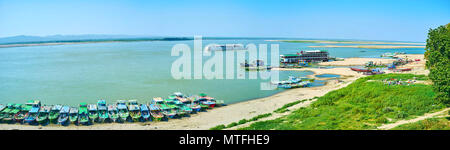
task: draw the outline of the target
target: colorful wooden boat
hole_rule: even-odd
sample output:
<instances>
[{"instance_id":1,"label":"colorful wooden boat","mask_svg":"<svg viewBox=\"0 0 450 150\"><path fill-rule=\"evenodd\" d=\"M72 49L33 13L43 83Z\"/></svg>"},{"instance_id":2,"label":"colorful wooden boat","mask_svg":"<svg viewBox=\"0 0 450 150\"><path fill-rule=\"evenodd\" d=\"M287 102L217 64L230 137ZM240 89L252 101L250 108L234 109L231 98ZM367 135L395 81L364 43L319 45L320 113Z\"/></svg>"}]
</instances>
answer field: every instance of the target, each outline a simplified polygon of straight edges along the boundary
<instances>
[{"instance_id":1,"label":"colorful wooden boat","mask_svg":"<svg viewBox=\"0 0 450 150\"><path fill-rule=\"evenodd\" d=\"M117 106L119 113L119 118L120 120L118 121L127 121L129 117L129 113L128 108L126 104L126 101L124 100L120 100L117 102Z\"/></svg>"},{"instance_id":2,"label":"colorful wooden boat","mask_svg":"<svg viewBox=\"0 0 450 150\"><path fill-rule=\"evenodd\" d=\"M26 123L30 124L30 125L35 123L38 116L39 116L39 112L41 107L41 105L40 101L33 101L31 104L32 108L31 109L26 115L24 119L24 123Z\"/></svg>"},{"instance_id":3,"label":"colorful wooden boat","mask_svg":"<svg viewBox=\"0 0 450 150\"><path fill-rule=\"evenodd\" d=\"M0 111L0 121L3 121L3 118L7 117L8 115L9 117L10 110L11 112L14 108L13 106L15 105L11 103L8 103L5 107L5 108Z\"/></svg>"},{"instance_id":4,"label":"colorful wooden boat","mask_svg":"<svg viewBox=\"0 0 450 150\"><path fill-rule=\"evenodd\" d=\"M150 112L152 119L152 120L157 121L161 121L164 116L160 107L157 106L159 105L153 104L149 104Z\"/></svg>"},{"instance_id":5,"label":"colorful wooden boat","mask_svg":"<svg viewBox=\"0 0 450 150\"><path fill-rule=\"evenodd\" d=\"M140 106L142 121L150 121L151 119L150 111L147 105L145 104L141 104Z\"/></svg>"},{"instance_id":6,"label":"colorful wooden boat","mask_svg":"<svg viewBox=\"0 0 450 150\"><path fill-rule=\"evenodd\" d=\"M14 116L21 110L22 106L22 104L14 104L14 106L13 104L10 112L5 115L2 121L8 123L12 123L14 120Z\"/></svg>"},{"instance_id":7,"label":"colorful wooden boat","mask_svg":"<svg viewBox=\"0 0 450 150\"><path fill-rule=\"evenodd\" d=\"M117 107L117 105L115 104L109 104L108 107L108 111L109 117L111 122L118 122L119 120L119 113Z\"/></svg>"},{"instance_id":8,"label":"colorful wooden boat","mask_svg":"<svg viewBox=\"0 0 450 150\"><path fill-rule=\"evenodd\" d=\"M215 105L216 104L214 98L210 97L203 93L201 93L200 95L199 93L199 98L198 98L200 103L204 105L207 105L209 109L210 108L213 108Z\"/></svg>"},{"instance_id":9,"label":"colorful wooden boat","mask_svg":"<svg viewBox=\"0 0 450 150\"><path fill-rule=\"evenodd\" d=\"M140 110L139 105L136 100L129 100L128 103L128 108L130 115L131 119L135 122L140 121L141 117L141 113Z\"/></svg>"},{"instance_id":10,"label":"colorful wooden boat","mask_svg":"<svg viewBox=\"0 0 450 150\"><path fill-rule=\"evenodd\" d=\"M371 70L369 69L364 69L354 68L350 68L351 70L359 72L371 72Z\"/></svg>"},{"instance_id":11,"label":"colorful wooden boat","mask_svg":"<svg viewBox=\"0 0 450 150\"><path fill-rule=\"evenodd\" d=\"M187 115L192 113L192 109L184 104L182 101L175 101L175 104L178 106L179 110L180 111L181 111L183 115Z\"/></svg>"},{"instance_id":12,"label":"colorful wooden boat","mask_svg":"<svg viewBox=\"0 0 450 150\"><path fill-rule=\"evenodd\" d=\"M98 122L104 122L104 121L109 119L109 115L107 109L106 101L104 100L100 100L97 102L98 112L99 118Z\"/></svg>"},{"instance_id":13,"label":"colorful wooden boat","mask_svg":"<svg viewBox=\"0 0 450 150\"><path fill-rule=\"evenodd\" d=\"M58 118L58 124L63 125L67 125L67 124L69 121L69 117L70 107L68 106L63 106L60 111L60 114Z\"/></svg>"},{"instance_id":14,"label":"colorful wooden boat","mask_svg":"<svg viewBox=\"0 0 450 150\"><path fill-rule=\"evenodd\" d=\"M75 107L71 107L69 113L69 119L70 123L72 123L77 124L78 118L79 109Z\"/></svg>"},{"instance_id":15,"label":"colorful wooden boat","mask_svg":"<svg viewBox=\"0 0 450 150\"><path fill-rule=\"evenodd\" d=\"M78 124L81 124L88 125L90 121L89 116L89 112L87 106L87 104L85 103L80 103L79 110L78 115L79 113L78 120Z\"/></svg>"},{"instance_id":16,"label":"colorful wooden boat","mask_svg":"<svg viewBox=\"0 0 450 150\"><path fill-rule=\"evenodd\" d=\"M41 108L38 116L36 120L39 124L45 124L48 120L49 114L51 110L52 106L41 106Z\"/></svg>"},{"instance_id":17,"label":"colorful wooden boat","mask_svg":"<svg viewBox=\"0 0 450 150\"><path fill-rule=\"evenodd\" d=\"M93 122L97 122L99 119L98 111L97 106L96 104L89 104L87 108L88 108L89 116L90 121Z\"/></svg>"},{"instance_id":18,"label":"colorful wooden boat","mask_svg":"<svg viewBox=\"0 0 450 150\"><path fill-rule=\"evenodd\" d=\"M153 104L160 108L165 118L175 118L173 117L177 114L171 110L171 109L164 101L161 97L155 97L157 98L153 98L152 103Z\"/></svg>"},{"instance_id":19,"label":"colorful wooden boat","mask_svg":"<svg viewBox=\"0 0 450 150\"><path fill-rule=\"evenodd\" d=\"M29 100L24 106L23 104L19 110L19 112L14 115L14 120L19 123L23 123L23 121L27 113L31 110L32 107Z\"/></svg>"},{"instance_id":20,"label":"colorful wooden boat","mask_svg":"<svg viewBox=\"0 0 450 150\"><path fill-rule=\"evenodd\" d=\"M55 105L51 108L48 118L51 123L56 123L58 118L60 114L61 108L62 110L62 105Z\"/></svg>"},{"instance_id":21,"label":"colorful wooden boat","mask_svg":"<svg viewBox=\"0 0 450 150\"><path fill-rule=\"evenodd\" d=\"M201 107L197 98L193 97L188 97L188 101L189 100L186 104L185 102L185 105L191 108L193 113L199 112L201 111Z\"/></svg>"},{"instance_id":22,"label":"colorful wooden boat","mask_svg":"<svg viewBox=\"0 0 450 150\"><path fill-rule=\"evenodd\" d=\"M6 107L5 105L1 104L0 105L0 112L4 110Z\"/></svg>"},{"instance_id":23,"label":"colorful wooden boat","mask_svg":"<svg viewBox=\"0 0 450 150\"><path fill-rule=\"evenodd\" d=\"M178 106L176 106L175 101L172 99L170 99L171 98L173 98L169 96L169 98L169 99L165 99L164 101L165 103L172 112L173 113L177 114L174 116L177 116L182 117L179 115L183 115L183 113L181 110L180 112Z\"/></svg>"}]
</instances>

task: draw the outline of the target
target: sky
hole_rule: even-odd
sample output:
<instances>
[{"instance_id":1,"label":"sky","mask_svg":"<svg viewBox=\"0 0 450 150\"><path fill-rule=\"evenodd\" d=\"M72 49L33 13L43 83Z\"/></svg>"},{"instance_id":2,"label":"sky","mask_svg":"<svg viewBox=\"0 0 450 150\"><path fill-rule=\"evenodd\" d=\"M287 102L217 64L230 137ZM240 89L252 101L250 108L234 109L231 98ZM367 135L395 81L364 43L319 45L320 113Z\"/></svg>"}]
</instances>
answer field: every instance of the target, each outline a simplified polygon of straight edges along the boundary
<instances>
[{"instance_id":1,"label":"sky","mask_svg":"<svg viewBox=\"0 0 450 150\"><path fill-rule=\"evenodd\" d=\"M0 37L5 37L21 35L45 36L50 35L109 34L120 35L173 36L192 36L196 35L220 37L271 37L337 39L382 40L425 42L428 30L450 22L450 0L327 0L206 0L99 0L0 0Z\"/></svg>"}]
</instances>

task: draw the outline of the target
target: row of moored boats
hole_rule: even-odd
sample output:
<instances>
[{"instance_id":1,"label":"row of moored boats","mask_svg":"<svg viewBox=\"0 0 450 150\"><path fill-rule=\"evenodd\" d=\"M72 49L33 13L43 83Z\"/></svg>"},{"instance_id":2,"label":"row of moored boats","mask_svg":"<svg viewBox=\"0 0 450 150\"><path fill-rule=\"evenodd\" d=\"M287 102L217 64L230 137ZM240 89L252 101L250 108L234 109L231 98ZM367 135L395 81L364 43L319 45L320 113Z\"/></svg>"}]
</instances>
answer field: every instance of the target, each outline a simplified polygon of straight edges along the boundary
<instances>
[{"instance_id":1,"label":"row of moored boats","mask_svg":"<svg viewBox=\"0 0 450 150\"><path fill-rule=\"evenodd\" d=\"M45 125L50 123L64 125L68 125L72 123L77 125L81 124L88 125L95 123L112 122L136 122L155 121L168 120L172 118L177 118L187 116L190 114L210 109L216 106L220 106L225 103L221 100L217 100L202 93L197 96L186 96L179 92L177 92L164 99L160 97L153 98L151 101L146 104L140 104L135 100L119 100L115 103L107 104L105 100L100 100L95 104L80 103L79 107L73 107L62 105L41 105L41 102L37 100L31 100L24 104L14 104L10 103L6 105L0 104L0 121L4 123L25 123L33 125L37 125L40 124Z\"/></svg>"}]
</instances>

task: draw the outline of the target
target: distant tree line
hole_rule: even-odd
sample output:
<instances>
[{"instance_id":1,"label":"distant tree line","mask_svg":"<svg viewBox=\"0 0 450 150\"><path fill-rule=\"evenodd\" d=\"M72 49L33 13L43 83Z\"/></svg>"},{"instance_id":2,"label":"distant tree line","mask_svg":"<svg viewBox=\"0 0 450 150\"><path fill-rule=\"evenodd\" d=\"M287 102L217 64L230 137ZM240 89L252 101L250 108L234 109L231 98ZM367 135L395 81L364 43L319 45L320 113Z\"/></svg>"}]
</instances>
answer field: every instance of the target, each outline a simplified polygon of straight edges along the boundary
<instances>
[{"instance_id":1,"label":"distant tree line","mask_svg":"<svg viewBox=\"0 0 450 150\"><path fill-rule=\"evenodd\" d=\"M430 71L429 77L433 82L433 89L436 93L436 99L450 106L450 85L449 87L450 81L450 22L449 24L441 26L437 28L429 30L426 48L425 57L427 59L426 66Z\"/></svg>"}]
</instances>

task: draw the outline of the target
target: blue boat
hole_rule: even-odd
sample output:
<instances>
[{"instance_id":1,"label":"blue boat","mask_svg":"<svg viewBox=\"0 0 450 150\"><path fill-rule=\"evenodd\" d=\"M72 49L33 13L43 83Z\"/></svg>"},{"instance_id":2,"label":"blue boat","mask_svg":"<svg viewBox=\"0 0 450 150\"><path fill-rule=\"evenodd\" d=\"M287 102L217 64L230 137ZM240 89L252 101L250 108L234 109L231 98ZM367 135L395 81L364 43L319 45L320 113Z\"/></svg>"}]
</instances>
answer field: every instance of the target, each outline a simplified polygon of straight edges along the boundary
<instances>
[{"instance_id":1,"label":"blue boat","mask_svg":"<svg viewBox=\"0 0 450 150\"><path fill-rule=\"evenodd\" d=\"M142 119L144 122L151 119L150 112L146 104L141 104L140 107Z\"/></svg>"},{"instance_id":2,"label":"blue boat","mask_svg":"<svg viewBox=\"0 0 450 150\"><path fill-rule=\"evenodd\" d=\"M27 123L31 125L31 124L35 123L37 118L39 115L39 111L41 107L40 105L41 105L39 101L34 101L33 105L32 103L32 107L31 109L28 113L24 119L24 123Z\"/></svg>"},{"instance_id":3,"label":"blue boat","mask_svg":"<svg viewBox=\"0 0 450 150\"><path fill-rule=\"evenodd\" d=\"M69 120L69 116L70 108L69 106L63 106L61 109L60 114L58 120L58 124L62 125L66 125Z\"/></svg>"}]
</instances>

